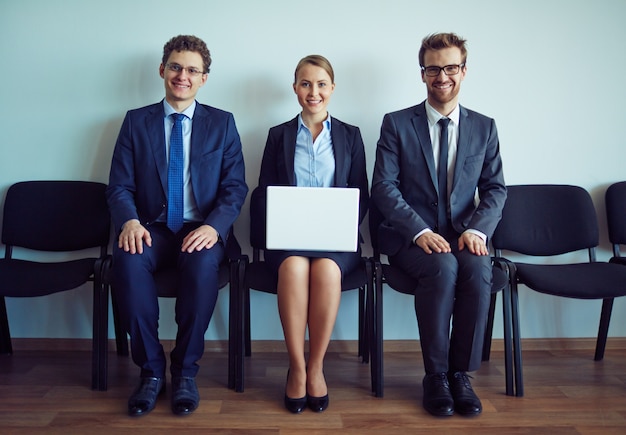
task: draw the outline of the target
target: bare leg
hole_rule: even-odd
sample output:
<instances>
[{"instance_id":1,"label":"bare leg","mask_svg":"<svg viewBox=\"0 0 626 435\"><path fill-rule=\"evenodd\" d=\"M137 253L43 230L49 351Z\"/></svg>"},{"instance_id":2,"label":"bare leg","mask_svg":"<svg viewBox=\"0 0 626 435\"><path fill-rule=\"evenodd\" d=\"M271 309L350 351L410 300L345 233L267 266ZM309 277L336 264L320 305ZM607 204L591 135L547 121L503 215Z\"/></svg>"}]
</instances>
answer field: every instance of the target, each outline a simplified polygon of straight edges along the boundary
<instances>
[{"instance_id":1,"label":"bare leg","mask_svg":"<svg viewBox=\"0 0 626 435\"><path fill-rule=\"evenodd\" d=\"M337 264L330 259L320 258L311 261L309 302L308 313L309 341L310 352L307 373L307 392L310 396L321 397L327 394L327 388L323 372L323 364L325 355L335 323L340 302L341 294L341 271Z\"/></svg>"},{"instance_id":2,"label":"bare leg","mask_svg":"<svg viewBox=\"0 0 626 435\"><path fill-rule=\"evenodd\" d=\"M308 258L292 256L284 260L279 268L277 293L278 299L278 307L284 333L286 346L288 350L290 371L285 393L290 398L300 398L306 395L306 364L304 350L307 316L309 301L309 285L310 263Z\"/></svg>"}]
</instances>

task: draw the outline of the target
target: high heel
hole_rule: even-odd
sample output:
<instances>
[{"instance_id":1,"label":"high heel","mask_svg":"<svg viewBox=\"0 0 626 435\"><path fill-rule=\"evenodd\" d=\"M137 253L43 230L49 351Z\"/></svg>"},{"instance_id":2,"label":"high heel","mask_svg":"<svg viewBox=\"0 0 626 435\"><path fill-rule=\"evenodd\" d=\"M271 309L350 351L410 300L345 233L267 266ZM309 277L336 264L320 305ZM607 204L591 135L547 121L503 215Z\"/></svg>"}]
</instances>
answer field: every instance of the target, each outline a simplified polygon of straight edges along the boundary
<instances>
[{"instance_id":1,"label":"high heel","mask_svg":"<svg viewBox=\"0 0 626 435\"><path fill-rule=\"evenodd\" d=\"M307 402L308 406L312 411L317 412L322 412L328 408L329 404L329 395L327 394L321 397L307 396Z\"/></svg>"},{"instance_id":2,"label":"high heel","mask_svg":"<svg viewBox=\"0 0 626 435\"><path fill-rule=\"evenodd\" d=\"M310 409L315 412L322 412L328 408L329 404L329 397L328 393L325 395L320 397L312 396L307 392L307 404Z\"/></svg>"},{"instance_id":3,"label":"high heel","mask_svg":"<svg viewBox=\"0 0 626 435\"><path fill-rule=\"evenodd\" d=\"M306 395L300 398L296 398L294 399L287 396L285 391L284 401L286 409L291 412L296 414L300 413L304 410L307 405L307 397ZM287 383L289 379L289 369L287 375Z\"/></svg>"}]
</instances>

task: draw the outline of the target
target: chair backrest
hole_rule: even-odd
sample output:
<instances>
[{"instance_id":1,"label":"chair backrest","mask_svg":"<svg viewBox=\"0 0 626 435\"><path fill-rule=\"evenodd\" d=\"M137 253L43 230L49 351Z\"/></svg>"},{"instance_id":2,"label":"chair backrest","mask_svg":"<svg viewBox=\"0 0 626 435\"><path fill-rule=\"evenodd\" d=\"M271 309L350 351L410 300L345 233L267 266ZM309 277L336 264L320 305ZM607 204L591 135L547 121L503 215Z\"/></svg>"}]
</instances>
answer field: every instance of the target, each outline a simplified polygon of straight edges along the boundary
<instances>
[{"instance_id":1,"label":"chair backrest","mask_svg":"<svg viewBox=\"0 0 626 435\"><path fill-rule=\"evenodd\" d=\"M105 195L106 185L102 183L82 181L27 181L14 184L7 191L4 209L2 236L2 242L6 245L44 251L74 251L97 247L103 248L108 245L110 229L110 217Z\"/></svg>"},{"instance_id":2,"label":"chair backrest","mask_svg":"<svg viewBox=\"0 0 626 435\"><path fill-rule=\"evenodd\" d=\"M497 250L506 250L534 256L546 256L557 255L584 249L593 249L599 244L599 233L595 209L589 193L581 187L568 185L516 185L507 187L507 197L501 220L492 238L493 247Z\"/></svg>"},{"instance_id":3,"label":"chair backrest","mask_svg":"<svg viewBox=\"0 0 626 435\"><path fill-rule=\"evenodd\" d=\"M250 243L253 248L259 250L266 250L266 198L262 188L258 186L252 191L250 202Z\"/></svg>"},{"instance_id":4,"label":"chair backrest","mask_svg":"<svg viewBox=\"0 0 626 435\"><path fill-rule=\"evenodd\" d=\"M384 222L384 217L377 206L375 205L373 201L370 201L368 212L369 226L369 230L371 243L373 250L375 260L380 258L380 254L378 238L378 232L379 226Z\"/></svg>"},{"instance_id":5,"label":"chair backrest","mask_svg":"<svg viewBox=\"0 0 626 435\"><path fill-rule=\"evenodd\" d=\"M605 196L609 241L615 245L622 245L626 244L626 181L623 181L612 184L607 190Z\"/></svg>"}]
</instances>

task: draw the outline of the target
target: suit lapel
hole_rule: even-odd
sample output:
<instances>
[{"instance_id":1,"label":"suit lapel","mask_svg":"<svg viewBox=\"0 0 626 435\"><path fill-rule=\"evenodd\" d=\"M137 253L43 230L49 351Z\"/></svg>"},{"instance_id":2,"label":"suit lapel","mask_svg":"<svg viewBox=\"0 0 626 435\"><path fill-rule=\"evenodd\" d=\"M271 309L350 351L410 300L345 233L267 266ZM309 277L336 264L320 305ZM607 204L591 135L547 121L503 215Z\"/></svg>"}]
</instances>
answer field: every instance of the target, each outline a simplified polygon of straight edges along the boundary
<instances>
[{"instance_id":1,"label":"suit lapel","mask_svg":"<svg viewBox=\"0 0 626 435\"><path fill-rule=\"evenodd\" d=\"M346 145L348 142L346 138L346 130L343 124L342 124L331 117L331 137L335 160L335 165L334 186L343 186L347 185L346 172L343 168L346 163Z\"/></svg>"},{"instance_id":2,"label":"suit lapel","mask_svg":"<svg viewBox=\"0 0 626 435\"><path fill-rule=\"evenodd\" d=\"M149 142L151 146L153 155L159 175L161 184L164 192L167 192L167 161L164 131L164 118L165 114L163 106L163 102L155 104L146 118L146 130L149 136Z\"/></svg>"},{"instance_id":3,"label":"suit lapel","mask_svg":"<svg viewBox=\"0 0 626 435\"><path fill-rule=\"evenodd\" d=\"M415 113L416 115L412 120L415 131L430 174L431 181L436 192L438 188L437 174L435 168L434 156L430 136L427 116L424 102L417 106Z\"/></svg>"},{"instance_id":4,"label":"suit lapel","mask_svg":"<svg viewBox=\"0 0 626 435\"><path fill-rule=\"evenodd\" d=\"M283 157L285 165L287 178L289 185L296 185L294 161L295 157L295 149L298 126L298 116L287 123L283 137Z\"/></svg>"},{"instance_id":5,"label":"suit lapel","mask_svg":"<svg viewBox=\"0 0 626 435\"><path fill-rule=\"evenodd\" d=\"M200 163L203 154L207 152L205 148L206 144L211 143L209 140L210 128L212 120L208 111L201 105L197 102L192 121L192 128L190 142L190 167L194 167L194 163ZM195 171L192 170L192 176Z\"/></svg>"},{"instance_id":6,"label":"suit lapel","mask_svg":"<svg viewBox=\"0 0 626 435\"><path fill-rule=\"evenodd\" d=\"M468 112L464 107L460 106L459 129L459 135L454 169L454 173L451 191L455 189L461 173L463 169L463 162L465 161L466 157L470 151L469 148L471 144L470 140L473 126L472 118L469 116Z\"/></svg>"}]
</instances>

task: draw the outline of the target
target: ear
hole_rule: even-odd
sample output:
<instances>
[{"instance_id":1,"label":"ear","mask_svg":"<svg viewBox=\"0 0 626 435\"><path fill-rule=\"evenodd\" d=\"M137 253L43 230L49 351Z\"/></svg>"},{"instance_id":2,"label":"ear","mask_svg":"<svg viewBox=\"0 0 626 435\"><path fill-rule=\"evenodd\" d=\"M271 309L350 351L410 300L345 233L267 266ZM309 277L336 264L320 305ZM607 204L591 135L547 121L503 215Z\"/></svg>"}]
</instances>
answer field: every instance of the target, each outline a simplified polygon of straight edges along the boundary
<instances>
[{"instance_id":1,"label":"ear","mask_svg":"<svg viewBox=\"0 0 626 435\"><path fill-rule=\"evenodd\" d=\"M425 72L422 70L420 70L422 82L425 83L426 83L425 76Z\"/></svg>"},{"instance_id":2,"label":"ear","mask_svg":"<svg viewBox=\"0 0 626 435\"><path fill-rule=\"evenodd\" d=\"M467 71L467 67L465 64L461 70L461 81L463 81L465 77Z\"/></svg>"},{"instance_id":3,"label":"ear","mask_svg":"<svg viewBox=\"0 0 626 435\"><path fill-rule=\"evenodd\" d=\"M164 78L164 72L165 68L163 64L161 63L159 67L159 74L161 78Z\"/></svg>"}]
</instances>

